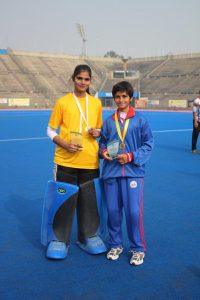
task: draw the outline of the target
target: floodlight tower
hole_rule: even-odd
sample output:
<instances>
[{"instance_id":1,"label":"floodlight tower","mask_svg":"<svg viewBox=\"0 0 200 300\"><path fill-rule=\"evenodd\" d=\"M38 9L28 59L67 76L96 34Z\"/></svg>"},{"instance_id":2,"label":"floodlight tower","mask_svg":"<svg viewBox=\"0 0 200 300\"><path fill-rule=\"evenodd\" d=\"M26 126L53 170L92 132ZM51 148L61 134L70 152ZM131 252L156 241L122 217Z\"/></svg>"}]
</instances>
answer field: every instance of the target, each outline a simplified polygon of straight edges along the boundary
<instances>
[{"instance_id":1,"label":"floodlight tower","mask_svg":"<svg viewBox=\"0 0 200 300\"><path fill-rule=\"evenodd\" d=\"M82 51L81 56L86 57L86 41L87 41L83 25L82 25L78 23L76 25L79 36L80 35L82 42Z\"/></svg>"},{"instance_id":2,"label":"floodlight tower","mask_svg":"<svg viewBox=\"0 0 200 300\"><path fill-rule=\"evenodd\" d=\"M122 58L123 65L124 77L126 77L127 71L127 63L129 59L127 58Z\"/></svg>"}]
</instances>

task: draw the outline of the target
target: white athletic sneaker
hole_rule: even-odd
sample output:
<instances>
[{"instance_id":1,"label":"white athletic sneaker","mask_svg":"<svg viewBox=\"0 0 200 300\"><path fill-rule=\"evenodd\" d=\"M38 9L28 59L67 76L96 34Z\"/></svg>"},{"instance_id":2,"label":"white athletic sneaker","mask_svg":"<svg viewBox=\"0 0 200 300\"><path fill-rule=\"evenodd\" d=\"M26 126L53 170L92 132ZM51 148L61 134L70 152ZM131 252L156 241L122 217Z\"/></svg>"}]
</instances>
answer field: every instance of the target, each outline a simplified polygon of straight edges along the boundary
<instances>
[{"instance_id":1,"label":"white athletic sneaker","mask_svg":"<svg viewBox=\"0 0 200 300\"><path fill-rule=\"evenodd\" d=\"M121 247L117 247L119 248L111 248L111 249L107 254L107 259L112 260L117 260L122 252L123 252L123 248Z\"/></svg>"},{"instance_id":2,"label":"white athletic sneaker","mask_svg":"<svg viewBox=\"0 0 200 300\"><path fill-rule=\"evenodd\" d=\"M140 251L130 251L132 252L132 256L130 260L130 264L133 265L137 266L143 264L143 260L145 256L145 253Z\"/></svg>"}]
</instances>

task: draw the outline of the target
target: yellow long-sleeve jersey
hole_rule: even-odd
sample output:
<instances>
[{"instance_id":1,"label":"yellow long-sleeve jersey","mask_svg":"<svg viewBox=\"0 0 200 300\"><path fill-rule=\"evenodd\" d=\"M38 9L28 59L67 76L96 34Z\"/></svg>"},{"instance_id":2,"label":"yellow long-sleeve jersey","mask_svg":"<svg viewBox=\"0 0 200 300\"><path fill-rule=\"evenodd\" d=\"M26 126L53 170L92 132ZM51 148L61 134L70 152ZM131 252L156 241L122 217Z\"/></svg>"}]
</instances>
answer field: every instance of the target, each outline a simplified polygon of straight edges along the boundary
<instances>
[{"instance_id":1,"label":"yellow long-sleeve jersey","mask_svg":"<svg viewBox=\"0 0 200 300\"><path fill-rule=\"evenodd\" d=\"M74 94L70 93L59 99L58 99L52 112L50 118L48 125L55 130L60 129L59 134L60 138L66 141L66 142L70 142L70 132L79 132L82 126L83 146L83 150L73 153L71 153L61 147L57 145L55 150L54 163L63 166L75 168L88 169L96 169L99 167L98 150L98 144L95 138L90 136L87 131L85 122L81 115L73 95ZM102 124L102 106L100 100L88 94L88 127L101 128ZM86 117L86 97L82 98L77 98L80 104L84 114ZM80 119L82 124L80 125Z\"/></svg>"}]
</instances>

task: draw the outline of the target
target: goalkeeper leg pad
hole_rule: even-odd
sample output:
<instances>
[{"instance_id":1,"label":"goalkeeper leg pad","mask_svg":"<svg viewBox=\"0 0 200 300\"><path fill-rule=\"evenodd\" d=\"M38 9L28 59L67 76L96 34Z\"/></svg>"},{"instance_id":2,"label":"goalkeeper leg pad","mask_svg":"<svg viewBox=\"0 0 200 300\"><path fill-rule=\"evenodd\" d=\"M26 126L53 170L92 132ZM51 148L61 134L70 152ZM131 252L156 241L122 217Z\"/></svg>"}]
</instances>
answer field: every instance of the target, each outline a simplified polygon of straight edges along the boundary
<instances>
[{"instance_id":1,"label":"goalkeeper leg pad","mask_svg":"<svg viewBox=\"0 0 200 300\"><path fill-rule=\"evenodd\" d=\"M103 189L102 191L101 179L97 178L80 185L80 189L79 194L77 205L77 211L78 233L78 240L77 245L83 250L90 254L97 254L105 252L107 250L102 238L104 239L106 235L106 221L107 223L106 210L104 204Z\"/></svg>"},{"instance_id":2,"label":"goalkeeper leg pad","mask_svg":"<svg viewBox=\"0 0 200 300\"><path fill-rule=\"evenodd\" d=\"M41 243L46 246L53 241L58 241L58 242L62 241L66 244L70 243L69 242L71 229L74 213L76 206L79 187L78 186L62 182L58 182L50 180L48 182L44 200L43 212L42 215L41 238ZM56 244L56 249L58 246Z\"/></svg>"}]
</instances>

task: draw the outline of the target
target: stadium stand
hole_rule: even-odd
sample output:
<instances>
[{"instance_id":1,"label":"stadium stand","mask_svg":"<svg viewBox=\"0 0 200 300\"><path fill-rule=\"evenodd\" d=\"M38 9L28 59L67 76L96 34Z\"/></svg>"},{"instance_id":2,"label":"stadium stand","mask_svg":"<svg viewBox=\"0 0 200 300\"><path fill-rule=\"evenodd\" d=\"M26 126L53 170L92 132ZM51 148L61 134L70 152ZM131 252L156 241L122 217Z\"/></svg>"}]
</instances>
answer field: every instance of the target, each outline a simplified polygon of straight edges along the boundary
<instances>
[{"instance_id":1,"label":"stadium stand","mask_svg":"<svg viewBox=\"0 0 200 300\"><path fill-rule=\"evenodd\" d=\"M127 80L131 82L136 89L140 90L140 96L144 98L156 103L155 108L169 108L169 100L190 100L195 98L200 88L200 54L180 55L171 55L155 57L123 60L118 58L90 57L83 57L57 54L28 52L0 49L0 109L24 107L29 108L51 108L54 104L57 98L63 95L67 92L71 91L72 87L71 76L76 65L81 64L88 64L91 68L93 73L93 77L91 89L92 95L100 91L111 92L113 84L121 80ZM127 70L130 77L119 78L115 78L115 72L127 74Z\"/></svg>"}]
</instances>

